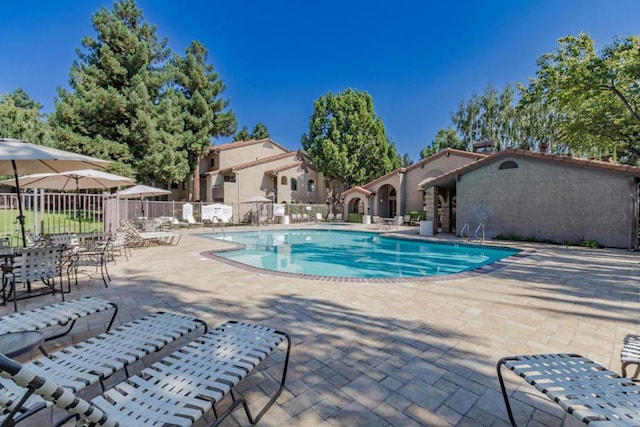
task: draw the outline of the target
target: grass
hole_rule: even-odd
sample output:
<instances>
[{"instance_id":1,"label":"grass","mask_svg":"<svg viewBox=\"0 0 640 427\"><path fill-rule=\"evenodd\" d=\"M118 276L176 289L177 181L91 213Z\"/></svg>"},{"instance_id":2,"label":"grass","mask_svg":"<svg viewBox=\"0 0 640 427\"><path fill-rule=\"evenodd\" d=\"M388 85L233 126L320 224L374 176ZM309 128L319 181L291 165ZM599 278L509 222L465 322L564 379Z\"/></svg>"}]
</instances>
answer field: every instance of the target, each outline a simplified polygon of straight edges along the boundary
<instances>
[{"instance_id":1,"label":"grass","mask_svg":"<svg viewBox=\"0 0 640 427\"><path fill-rule=\"evenodd\" d=\"M38 225L37 229L39 234L66 233L79 233L81 228L83 233L88 232L103 231L103 222L94 219L98 216L92 212L80 218L75 218L72 211L58 213L49 211L42 215L38 212ZM18 209L0 209L0 236L13 236L21 239L20 234L20 226L18 222ZM36 230L34 219L34 211L29 209L24 209L25 225L25 230L32 232Z\"/></svg>"}]
</instances>

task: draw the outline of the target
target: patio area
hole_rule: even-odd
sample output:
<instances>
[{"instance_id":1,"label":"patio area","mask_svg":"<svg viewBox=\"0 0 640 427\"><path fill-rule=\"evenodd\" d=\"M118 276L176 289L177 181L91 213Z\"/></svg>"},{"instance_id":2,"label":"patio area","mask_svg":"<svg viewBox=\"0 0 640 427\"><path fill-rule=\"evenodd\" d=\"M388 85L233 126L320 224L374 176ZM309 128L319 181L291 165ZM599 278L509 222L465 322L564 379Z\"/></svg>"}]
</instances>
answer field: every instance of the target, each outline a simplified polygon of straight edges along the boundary
<instances>
[{"instance_id":1,"label":"patio area","mask_svg":"<svg viewBox=\"0 0 640 427\"><path fill-rule=\"evenodd\" d=\"M108 267L112 280L105 289L101 281L84 282L66 298L93 295L118 303L117 325L154 311L172 311L201 318L214 327L228 320L245 320L281 329L290 334L293 344L286 390L261 421L260 426L507 426L508 420L495 372L496 361L505 355L567 352L580 353L620 373L620 351L626 334L637 334L640 309L640 258L637 253L621 250L595 250L572 247L526 244L516 245L536 252L506 267L487 274L425 282L356 283L293 279L239 269L204 256L202 252L227 245L223 242L198 236L212 229L183 230L179 246L157 246L135 249L129 262L122 257ZM513 403L516 418L522 426L565 426L582 425L512 374L505 374L510 391L517 390ZM246 381L248 401L258 403L267 397L260 388L265 374L260 369ZM88 328L79 324L61 345L97 334L104 319L89 319ZM20 310L59 301L59 295L19 301ZM249 425L243 412L239 411L222 425ZM0 307L0 316L11 312L12 307ZM315 227L296 224L290 228ZM48 410L38 417L49 417Z\"/></svg>"}]
</instances>

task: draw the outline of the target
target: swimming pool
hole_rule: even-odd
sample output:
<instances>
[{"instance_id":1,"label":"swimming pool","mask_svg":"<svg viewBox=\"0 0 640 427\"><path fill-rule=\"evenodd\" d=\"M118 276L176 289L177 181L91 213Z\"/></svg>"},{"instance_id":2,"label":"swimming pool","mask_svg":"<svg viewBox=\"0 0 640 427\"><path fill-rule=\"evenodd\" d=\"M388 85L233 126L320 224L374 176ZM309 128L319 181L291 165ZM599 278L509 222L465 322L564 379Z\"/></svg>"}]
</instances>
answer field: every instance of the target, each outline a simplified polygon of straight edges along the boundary
<instances>
[{"instance_id":1,"label":"swimming pool","mask_svg":"<svg viewBox=\"0 0 640 427\"><path fill-rule=\"evenodd\" d=\"M430 242L414 239L406 239L380 235L376 233L326 229L322 230L267 230L227 233L226 236L210 234L206 236L227 241L241 245L232 250L216 251L215 256L256 268L279 272L317 276L371 279L409 278L446 275L470 271L516 254L519 250L483 246Z\"/></svg>"}]
</instances>

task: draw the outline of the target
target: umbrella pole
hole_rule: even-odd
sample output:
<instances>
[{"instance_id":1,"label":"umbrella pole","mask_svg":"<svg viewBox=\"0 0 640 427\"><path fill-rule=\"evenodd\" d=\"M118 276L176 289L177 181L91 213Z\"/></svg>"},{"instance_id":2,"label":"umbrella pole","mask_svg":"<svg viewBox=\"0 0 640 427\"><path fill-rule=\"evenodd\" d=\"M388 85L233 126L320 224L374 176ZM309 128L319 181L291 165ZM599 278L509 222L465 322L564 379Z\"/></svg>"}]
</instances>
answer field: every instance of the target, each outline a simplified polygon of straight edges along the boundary
<instances>
[{"instance_id":1,"label":"umbrella pole","mask_svg":"<svg viewBox=\"0 0 640 427\"><path fill-rule=\"evenodd\" d=\"M76 217L78 218L79 224L79 234L82 234L82 219L81 214L82 210L77 209L80 202L80 196L79 181L80 180L76 179L77 194L76 207Z\"/></svg>"},{"instance_id":2,"label":"umbrella pole","mask_svg":"<svg viewBox=\"0 0 640 427\"><path fill-rule=\"evenodd\" d=\"M144 197L141 197L141 214L143 221L145 220L144 207Z\"/></svg>"},{"instance_id":3,"label":"umbrella pole","mask_svg":"<svg viewBox=\"0 0 640 427\"><path fill-rule=\"evenodd\" d=\"M25 216L24 218L22 203L20 195L20 191L18 175L17 168L15 161L16 160L12 160L12 164L14 172L18 202L19 212L18 220L20 224L21 230L22 235L23 247L27 247L26 239L25 224Z\"/></svg>"}]
</instances>

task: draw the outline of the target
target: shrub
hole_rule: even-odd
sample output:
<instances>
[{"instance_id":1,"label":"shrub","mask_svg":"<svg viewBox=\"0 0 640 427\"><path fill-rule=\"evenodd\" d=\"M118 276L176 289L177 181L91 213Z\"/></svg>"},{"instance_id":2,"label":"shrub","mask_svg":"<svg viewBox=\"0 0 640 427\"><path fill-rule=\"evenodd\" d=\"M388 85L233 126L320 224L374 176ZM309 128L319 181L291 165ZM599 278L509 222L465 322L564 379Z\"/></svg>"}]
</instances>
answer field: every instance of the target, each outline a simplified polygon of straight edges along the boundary
<instances>
[{"instance_id":1,"label":"shrub","mask_svg":"<svg viewBox=\"0 0 640 427\"><path fill-rule=\"evenodd\" d=\"M349 213L347 217L347 222L354 223L362 223L362 220L363 214L359 213Z\"/></svg>"}]
</instances>

